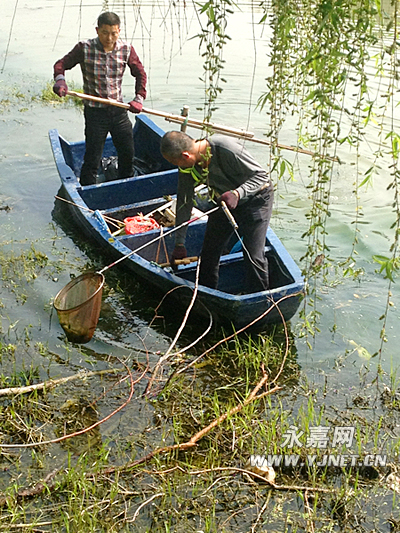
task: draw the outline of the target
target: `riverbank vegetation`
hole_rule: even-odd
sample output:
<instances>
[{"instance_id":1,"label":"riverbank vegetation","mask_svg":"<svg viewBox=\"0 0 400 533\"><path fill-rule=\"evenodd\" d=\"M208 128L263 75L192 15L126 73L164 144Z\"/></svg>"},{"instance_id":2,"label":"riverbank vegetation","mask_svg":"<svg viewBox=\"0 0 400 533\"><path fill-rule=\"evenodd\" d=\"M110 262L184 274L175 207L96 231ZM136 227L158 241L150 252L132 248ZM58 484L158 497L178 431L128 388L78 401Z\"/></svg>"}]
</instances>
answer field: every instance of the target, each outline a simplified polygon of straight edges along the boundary
<instances>
[{"instance_id":1,"label":"riverbank vegetation","mask_svg":"<svg viewBox=\"0 0 400 533\"><path fill-rule=\"evenodd\" d=\"M167 383L161 382L147 395L146 388L151 375L149 367L132 357L129 364L108 360L103 371L89 371L86 366L69 363L63 354L50 353L43 345L30 346L29 335L15 344L1 346L2 360L5 364L1 390L2 472L3 483L8 477L8 489L0 495L1 521L6 530L41 531L194 531L327 531L394 531L399 511L397 497L400 490L400 474L397 463L399 441L393 437L399 422L398 377L381 374L381 387L368 384L368 367L350 393L332 389L330 382L345 363L337 360L337 368L324 375L320 387L308 383L297 364L293 344L289 341L285 352L277 331L275 335L226 340L206 356L197 355L197 363L181 374L182 357L175 357ZM42 369L26 366L23 372L7 371L22 351L37 350L43 359ZM250 456L260 454L274 461L272 480L265 479L264 472L249 467ZM64 364L66 377L39 382L45 368L50 375L54 360ZM332 437L339 428L354 429L352 442L333 445ZM315 437L318 428L329 443ZM314 432L315 444L305 444Z\"/></svg>"}]
</instances>

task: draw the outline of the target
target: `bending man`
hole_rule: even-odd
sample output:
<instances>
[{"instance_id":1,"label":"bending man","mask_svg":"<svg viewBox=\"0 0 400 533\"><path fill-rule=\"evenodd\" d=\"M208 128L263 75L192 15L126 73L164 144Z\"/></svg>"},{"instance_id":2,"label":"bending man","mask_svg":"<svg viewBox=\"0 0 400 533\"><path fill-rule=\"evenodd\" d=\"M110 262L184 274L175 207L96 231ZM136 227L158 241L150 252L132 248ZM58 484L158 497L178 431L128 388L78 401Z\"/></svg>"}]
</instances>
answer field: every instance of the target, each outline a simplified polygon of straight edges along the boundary
<instances>
[{"instance_id":1,"label":"bending man","mask_svg":"<svg viewBox=\"0 0 400 533\"><path fill-rule=\"evenodd\" d=\"M176 221L177 226L189 220L194 199L194 188L200 180L206 182L211 196L219 203L224 201L234 217L239 227L239 232L243 240L243 250L246 272L246 285L244 289L247 293L261 291L269 289L268 264L264 251L266 234L272 212L273 196L273 186L266 172L242 145L231 138L220 135L214 135L209 139L194 140L184 132L173 131L165 134L161 141L161 151L164 158L171 163L183 169L179 174ZM209 215L202 250L199 283L211 288L218 288L219 266L220 257L234 230L221 208ZM186 257L185 239L187 226L176 231L175 246L172 256L172 261ZM185 169L191 169L188 173Z\"/></svg>"}]
</instances>

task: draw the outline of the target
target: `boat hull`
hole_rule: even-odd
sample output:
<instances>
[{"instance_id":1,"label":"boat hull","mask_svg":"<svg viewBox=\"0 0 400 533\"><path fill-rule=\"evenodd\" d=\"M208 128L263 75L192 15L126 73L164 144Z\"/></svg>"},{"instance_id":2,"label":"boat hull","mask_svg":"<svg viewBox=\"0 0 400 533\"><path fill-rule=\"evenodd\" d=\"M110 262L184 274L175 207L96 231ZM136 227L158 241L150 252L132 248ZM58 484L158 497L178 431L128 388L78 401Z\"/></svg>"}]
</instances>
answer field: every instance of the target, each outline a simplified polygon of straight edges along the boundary
<instances>
[{"instance_id":1,"label":"boat hull","mask_svg":"<svg viewBox=\"0 0 400 533\"><path fill-rule=\"evenodd\" d=\"M139 277L147 284L165 293L173 290L172 295L182 305L187 305L191 301L196 284L196 264L182 265L175 271L170 268L161 268L161 264L167 262L174 246L173 228L164 228L162 240L158 229L135 235L113 236L109 218L121 219L141 213L146 214L165 204L166 199L176 195L179 172L162 158L159 147L161 138L164 132L145 116L136 116L134 129L135 153L142 175L122 180L106 181L92 186L81 187L78 178L85 148L84 142L70 143L60 137L57 130L50 130L49 136L65 199L70 203L71 211L76 222L90 239L94 239L116 261ZM230 323L238 330L254 322L259 325L275 324L290 320L297 311L304 293L304 280L299 269L273 230L269 228L266 237L266 252L270 270L271 290L249 294L240 294L244 278L243 252L235 248L221 257L219 290L198 286L194 311L201 314L210 314L220 323ZM200 256L206 223L206 218L192 222L188 227L186 245L189 256ZM115 150L109 137L105 146L104 157L115 157ZM131 252L145 245L139 253Z\"/></svg>"}]
</instances>

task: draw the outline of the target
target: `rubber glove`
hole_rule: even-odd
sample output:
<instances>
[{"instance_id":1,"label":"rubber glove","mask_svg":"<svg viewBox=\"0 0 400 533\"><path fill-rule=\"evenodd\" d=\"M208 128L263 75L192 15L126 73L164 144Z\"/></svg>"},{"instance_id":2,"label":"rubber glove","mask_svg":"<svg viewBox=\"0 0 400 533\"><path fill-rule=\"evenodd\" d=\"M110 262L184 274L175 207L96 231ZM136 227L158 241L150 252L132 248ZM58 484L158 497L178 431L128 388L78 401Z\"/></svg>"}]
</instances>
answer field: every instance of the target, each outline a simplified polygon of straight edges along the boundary
<instances>
[{"instance_id":1,"label":"rubber glove","mask_svg":"<svg viewBox=\"0 0 400 533\"><path fill-rule=\"evenodd\" d=\"M174 261L178 260L183 259L187 257L187 251L184 245L182 244L177 244L174 249L171 255L170 259L170 263L173 268L177 268L177 266Z\"/></svg>"},{"instance_id":2,"label":"rubber glove","mask_svg":"<svg viewBox=\"0 0 400 533\"><path fill-rule=\"evenodd\" d=\"M55 84L53 86L53 92L59 96L59 97L63 97L67 95L68 89L68 87L65 81L65 77L59 77L57 76Z\"/></svg>"},{"instance_id":3,"label":"rubber glove","mask_svg":"<svg viewBox=\"0 0 400 533\"><path fill-rule=\"evenodd\" d=\"M142 96L138 95L136 95L135 99L130 102L129 103L130 108L129 109L130 112L137 114L141 112L143 107L143 102L144 100Z\"/></svg>"},{"instance_id":4,"label":"rubber glove","mask_svg":"<svg viewBox=\"0 0 400 533\"><path fill-rule=\"evenodd\" d=\"M226 205L230 210L234 210L237 206L239 201L239 194L235 191L227 191L221 195L216 202L220 203L224 201Z\"/></svg>"}]
</instances>

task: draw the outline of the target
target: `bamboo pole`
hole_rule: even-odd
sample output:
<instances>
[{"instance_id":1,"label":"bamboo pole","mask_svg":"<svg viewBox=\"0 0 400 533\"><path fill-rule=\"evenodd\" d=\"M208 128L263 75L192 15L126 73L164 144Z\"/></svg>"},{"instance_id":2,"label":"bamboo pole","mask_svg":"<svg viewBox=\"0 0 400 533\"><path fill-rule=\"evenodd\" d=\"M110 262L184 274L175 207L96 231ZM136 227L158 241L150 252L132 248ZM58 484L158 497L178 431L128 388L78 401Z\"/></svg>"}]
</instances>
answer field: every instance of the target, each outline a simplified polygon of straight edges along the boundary
<instances>
[{"instance_id":1,"label":"bamboo pole","mask_svg":"<svg viewBox=\"0 0 400 533\"><path fill-rule=\"evenodd\" d=\"M172 114L143 107L142 112L156 116L164 117L167 121L176 122L181 124L185 122L188 125L201 128L208 127L214 130L246 138L250 138L254 137L254 133L241 129L233 128L213 123L203 122L199 120L188 118L185 116ZM111 105L129 110L130 108L129 104L110 99L101 98L74 91L67 91L68 95L77 97L82 99Z\"/></svg>"},{"instance_id":2,"label":"bamboo pole","mask_svg":"<svg viewBox=\"0 0 400 533\"><path fill-rule=\"evenodd\" d=\"M166 121L180 124L184 123L196 129L209 128L217 132L241 138L260 144L270 146L275 146L278 148L312 156L317 156L315 152L295 146L290 146L272 142L268 140L255 138L254 133L241 129L233 128L213 123L205 122L179 115L176 115L143 107L142 112L156 116L164 117ZM120 107L128 110L130 107L128 104L111 99L106 99L89 95L82 93L68 90L67 94L73 96L83 99ZM338 158L331 156L325 156L329 160L338 162Z\"/></svg>"}]
</instances>

